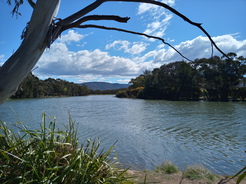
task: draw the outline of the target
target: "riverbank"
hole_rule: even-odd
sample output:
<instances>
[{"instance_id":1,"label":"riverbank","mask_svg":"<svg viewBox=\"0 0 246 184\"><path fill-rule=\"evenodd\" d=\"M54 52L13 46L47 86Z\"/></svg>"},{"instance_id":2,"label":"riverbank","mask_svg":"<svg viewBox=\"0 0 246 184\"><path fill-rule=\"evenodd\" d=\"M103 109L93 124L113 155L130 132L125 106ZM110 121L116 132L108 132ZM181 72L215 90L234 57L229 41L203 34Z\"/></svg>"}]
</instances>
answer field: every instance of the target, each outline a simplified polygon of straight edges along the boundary
<instances>
[{"instance_id":1,"label":"riverbank","mask_svg":"<svg viewBox=\"0 0 246 184\"><path fill-rule=\"evenodd\" d=\"M157 183L162 184L226 184L224 183L230 184L234 184L238 182L237 179L239 178L235 178L231 179L232 177L233 176L228 176L216 175L214 174L210 171L202 166L198 165L195 165L187 167L184 171L179 170L179 168L174 164L169 161L164 161L163 163L155 168L155 170L151 171L150 171L128 170L126 175L133 178L133 183L136 184L144 183L145 184ZM246 184L246 179L245 179L240 183L242 184Z\"/></svg>"},{"instance_id":2,"label":"riverbank","mask_svg":"<svg viewBox=\"0 0 246 184\"><path fill-rule=\"evenodd\" d=\"M129 177L133 177L133 180L135 184L182 184L236 184L236 180L238 179L232 179L226 182L222 182L224 181L222 180L226 178L226 176L214 175L214 179L213 180L205 179L207 178L200 179L196 179L192 180L185 177L184 175L185 174L180 171L176 173L170 174L166 174L162 172L150 171L141 171L133 170L129 170L128 169L127 174ZM245 179L239 184L246 184L246 179Z\"/></svg>"}]
</instances>

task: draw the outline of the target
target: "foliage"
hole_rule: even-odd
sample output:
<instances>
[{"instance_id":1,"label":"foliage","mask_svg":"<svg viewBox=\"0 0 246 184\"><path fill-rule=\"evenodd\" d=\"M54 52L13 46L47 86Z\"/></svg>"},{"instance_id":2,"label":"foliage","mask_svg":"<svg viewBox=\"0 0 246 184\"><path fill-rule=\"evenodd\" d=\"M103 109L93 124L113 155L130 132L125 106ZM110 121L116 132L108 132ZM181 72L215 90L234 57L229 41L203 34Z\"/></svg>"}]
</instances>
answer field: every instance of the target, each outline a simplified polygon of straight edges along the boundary
<instances>
[{"instance_id":1,"label":"foliage","mask_svg":"<svg viewBox=\"0 0 246 184\"><path fill-rule=\"evenodd\" d=\"M152 71L146 71L141 75L130 81L131 85L125 93L121 92L120 96L127 95L124 97L132 97L148 99L182 100L198 100L202 99L212 101L246 100L246 92L245 87L239 85L241 81L245 80L244 76L246 73L246 58L241 56L237 58L235 53L229 53L230 61L228 58L224 59L217 56L212 57L208 59L204 58L196 60L192 62L179 61L163 65L159 68L156 68ZM137 93L134 89L142 88L142 91Z\"/></svg>"},{"instance_id":2,"label":"foliage","mask_svg":"<svg viewBox=\"0 0 246 184\"><path fill-rule=\"evenodd\" d=\"M96 140L95 141L87 140L84 145L79 146L75 124L69 116L69 123L64 132L56 127L56 123L52 120L47 126L46 119L46 115L43 115L39 130L33 130L27 129L23 123L18 123L22 125L19 129L19 133L17 133L12 129L9 128L4 122L0 121L0 183L4 184L19 183L67 183L71 184L76 183L123 183L128 181L125 175L126 170L116 168L114 164L116 164L115 160L108 157L113 149L113 146L105 152L99 150L100 141Z\"/></svg>"},{"instance_id":3,"label":"foliage","mask_svg":"<svg viewBox=\"0 0 246 184\"><path fill-rule=\"evenodd\" d=\"M194 166L189 167L185 170L184 174L184 178L185 177L191 180L201 180L203 179L211 181L215 180L215 175L214 175L208 170L201 166L196 165Z\"/></svg>"},{"instance_id":4,"label":"foliage","mask_svg":"<svg viewBox=\"0 0 246 184\"><path fill-rule=\"evenodd\" d=\"M121 98L129 98L127 90L121 90L116 93L116 97Z\"/></svg>"},{"instance_id":5,"label":"foliage","mask_svg":"<svg viewBox=\"0 0 246 184\"><path fill-rule=\"evenodd\" d=\"M14 3L10 0L7 0L7 4L11 5L14 4L14 7L12 11L12 15L16 15L18 18L18 15L22 15L19 13L19 9L20 5L24 4L23 3L23 0L15 0Z\"/></svg>"},{"instance_id":6,"label":"foliage","mask_svg":"<svg viewBox=\"0 0 246 184\"><path fill-rule=\"evenodd\" d=\"M236 184L239 184L246 176L246 166L242 169L236 174L230 179L232 179L236 177L238 177L237 182L236 180Z\"/></svg>"},{"instance_id":7,"label":"foliage","mask_svg":"<svg viewBox=\"0 0 246 184\"><path fill-rule=\"evenodd\" d=\"M45 80L41 80L37 77L32 74L30 74L23 82L16 93L11 97L14 98L34 98L52 96L80 96L87 95L89 94L89 90L86 85L81 85L70 82L60 79L55 79L49 78Z\"/></svg>"},{"instance_id":8,"label":"foliage","mask_svg":"<svg viewBox=\"0 0 246 184\"><path fill-rule=\"evenodd\" d=\"M156 167L156 171L158 172L162 172L166 174L170 174L177 173L179 171L178 167L169 161L164 161L161 165Z\"/></svg>"},{"instance_id":9,"label":"foliage","mask_svg":"<svg viewBox=\"0 0 246 184\"><path fill-rule=\"evenodd\" d=\"M122 88L120 89L116 89L102 90L91 90L90 89L89 94L100 94L98 95L103 94L103 95L106 94L104 95L111 94L116 94L120 91L128 89L126 88L127 89Z\"/></svg>"}]
</instances>

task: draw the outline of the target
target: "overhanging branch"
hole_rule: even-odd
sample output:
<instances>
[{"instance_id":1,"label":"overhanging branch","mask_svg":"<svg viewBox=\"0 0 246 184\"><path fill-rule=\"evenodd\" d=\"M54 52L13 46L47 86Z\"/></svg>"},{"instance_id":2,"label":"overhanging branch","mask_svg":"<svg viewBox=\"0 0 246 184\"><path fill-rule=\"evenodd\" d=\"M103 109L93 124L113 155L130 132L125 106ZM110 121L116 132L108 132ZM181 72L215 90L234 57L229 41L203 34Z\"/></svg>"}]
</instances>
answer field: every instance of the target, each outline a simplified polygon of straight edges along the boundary
<instances>
[{"instance_id":1,"label":"overhanging branch","mask_svg":"<svg viewBox=\"0 0 246 184\"><path fill-rule=\"evenodd\" d=\"M64 25L63 27L63 31L68 29L71 28L79 26L83 23L87 21L98 20L111 20L116 21L122 23L127 23L130 18L131 17L122 17L114 15L89 15L91 16L87 16L83 17L80 19L76 21L75 22L68 25Z\"/></svg>"},{"instance_id":2,"label":"overhanging branch","mask_svg":"<svg viewBox=\"0 0 246 184\"><path fill-rule=\"evenodd\" d=\"M135 2L151 4L159 6L164 8L170 11L181 18L185 21L194 26L195 26L201 30L208 38L213 46L225 57L229 59L230 59L216 44L206 30L202 27L202 23L197 23L192 21L187 17L178 11L164 3L158 1L152 0L96 0L95 2L89 5L81 10L70 16L64 19L63 20L63 25L65 26L70 24L79 19L83 16L100 6L102 4L106 2Z\"/></svg>"},{"instance_id":3,"label":"overhanging branch","mask_svg":"<svg viewBox=\"0 0 246 184\"><path fill-rule=\"evenodd\" d=\"M186 57L173 46L170 44L166 42L165 41L164 39L159 37L153 36L143 33L127 30L118 28L110 27L103 26L90 24L86 24L88 25L80 25L75 27L80 28L96 28L108 30L114 30L122 32L130 33L132 34L144 36L150 38L156 39L162 41L164 45L165 44L168 45L170 47L175 50L178 54L184 58L189 61L193 61L191 60Z\"/></svg>"}]
</instances>

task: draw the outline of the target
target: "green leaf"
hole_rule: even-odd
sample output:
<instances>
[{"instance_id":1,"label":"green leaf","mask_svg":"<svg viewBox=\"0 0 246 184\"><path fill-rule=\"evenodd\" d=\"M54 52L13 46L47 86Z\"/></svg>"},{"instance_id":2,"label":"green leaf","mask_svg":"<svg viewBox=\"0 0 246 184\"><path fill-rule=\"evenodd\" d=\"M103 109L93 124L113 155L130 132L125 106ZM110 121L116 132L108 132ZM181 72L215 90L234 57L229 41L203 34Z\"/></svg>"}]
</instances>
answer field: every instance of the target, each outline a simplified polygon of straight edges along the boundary
<instances>
[{"instance_id":1,"label":"green leaf","mask_svg":"<svg viewBox=\"0 0 246 184\"><path fill-rule=\"evenodd\" d=\"M238 177L236 184L238 184L244 179L246 175L246 171Z\"/></svg>"}]
</instances>

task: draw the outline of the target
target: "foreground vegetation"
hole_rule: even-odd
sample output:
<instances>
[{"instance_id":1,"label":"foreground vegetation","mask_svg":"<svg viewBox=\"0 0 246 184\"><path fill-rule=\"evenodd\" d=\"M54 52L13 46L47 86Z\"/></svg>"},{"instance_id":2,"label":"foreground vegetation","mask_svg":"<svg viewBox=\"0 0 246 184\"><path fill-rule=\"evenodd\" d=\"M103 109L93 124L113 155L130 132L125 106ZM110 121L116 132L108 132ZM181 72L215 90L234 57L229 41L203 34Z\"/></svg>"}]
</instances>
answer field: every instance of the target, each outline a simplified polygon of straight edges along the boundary
<instances>
[{"instance_id":1,"label":"foreground vegetation","mask_svg":"<svg viewBox=\"0 0 246 184\"><path fill-rule=\"evenodd\" d=\"M156 68L152 71L146 71L141 75L130 81L131 85L128 90L117 93L117 97L124 97L148 99L182 100L199 100L201 99L211 101L246 100L246 78L243 77L246 73L246 58L241 56L237 57L235 53L229 53L231 60L215 56L208 59L204 58L194 60L196 61L190 62L180 61L163 65L159 68Z\"/></svg>"},{"instance_id":2,"label":"foreground vegetation","mask_svg":"<svg viewBox=\"0 0 246 184\"><path fill-rule=\"evenodd\" d=\"M104 152L99 150L100 141L95 141L87 140L85 144L79 145L75 125L70 116L69 123L64 132L56 127L55 121L51 121L50 123L46 124L46 115L43 115L42 122L39 130L29 130L24 124L20 123L18 127L20 133L16 133L13 129L10 129L6 123L0 121L0 184L33 183L46 183L74 184L85 183L91 184L104 183L123 183L128 180L125 176L126 170L115 167L116 161L113 159L109 159L109 156L113 147Z\"/></svg>"}]
</instances>

